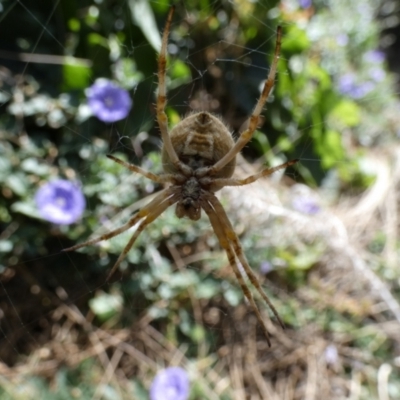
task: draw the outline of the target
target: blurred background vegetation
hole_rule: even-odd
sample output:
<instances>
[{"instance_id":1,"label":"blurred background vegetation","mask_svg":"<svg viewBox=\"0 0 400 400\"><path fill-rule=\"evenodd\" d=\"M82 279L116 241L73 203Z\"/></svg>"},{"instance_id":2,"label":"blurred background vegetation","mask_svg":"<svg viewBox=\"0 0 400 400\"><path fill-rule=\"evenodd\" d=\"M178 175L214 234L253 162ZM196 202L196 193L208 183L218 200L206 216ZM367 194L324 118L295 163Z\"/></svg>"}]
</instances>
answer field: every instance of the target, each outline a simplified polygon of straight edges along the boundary
<instances>
[{"instance_id":1,"label":"blurred background vegetation","mask_svg":"<svg viewBox=\"0 0 400 400\"><path fill-rule=\"evenodd\" d=\"M170 1L136 0L29 1L1 0L0 5L0 283L0 396L5 399L147 399L149 386L157 370L169 365L179 365L188 371L192 381L191 399L395 399L400 397L400 290L398 214L400 107L398 97L398 39L399 5L393 0L342 0L284 1L210 0L177 2L169 41L168 88L168 114L171 126L192 110L206 109L221 116L237 137L253 108L272 59L277 24L283 25L282 52L276 84L259 128L238 163L238 177L292 158L300 158L300 164L242 191L238 187L220 192L247 256L288 328L283 333L271 322L272 348L268 348L205 216L198 222L176 219L173 208L153 223L142 235L110 283L104 283L108 272L127 242L129 233L74 253L59 253L63 249L121 224L160 188L105 158L109 153L157 173L162 170L159 153L161 143L154 110L158 48ZM88 206L81 220L70 226L54 226L40 218L33 197L40 186L56 177L80 182ZM109 78L128 90L134 104L127 119L108 125L89 115L84 91L98 78Z\"/></svg>"}]
</instances>

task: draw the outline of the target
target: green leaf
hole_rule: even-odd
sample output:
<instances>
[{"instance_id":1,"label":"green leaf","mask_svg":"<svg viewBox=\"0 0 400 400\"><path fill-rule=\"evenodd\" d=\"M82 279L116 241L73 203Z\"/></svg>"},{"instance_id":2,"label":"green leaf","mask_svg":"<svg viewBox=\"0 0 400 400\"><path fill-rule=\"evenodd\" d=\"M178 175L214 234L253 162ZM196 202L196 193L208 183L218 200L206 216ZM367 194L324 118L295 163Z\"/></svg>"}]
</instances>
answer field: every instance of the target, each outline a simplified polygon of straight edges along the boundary
<instances>
[{"instance_id":1,"label":"green leaf","mask_svg":"<svg viewBox=\"0 0 400 400\"><path fill-rule=\"evenodd\" d=\"M353 101L349 100L342 100L334 107L329 116L333 121L336 121L343 125L347 127L355 127L361 123L361 110L359 106Z\"/></svg>"},{"instance_id":2,"label":"green leaf","mask_svg":"<svg viewBox=\"0 0 400 400\"><path fill-rule=\"evenodd\" d=\"M91 33L87 36L88 44L91 45L99 45L108 49L109 48L108 44L108 40L104 37L96 33Z\"/></svg>"},{"instance_id":3,"label":"green leaf","mask_svg":"<svg viewBox=\"0 0 400 400\"><path fill-rule=\"evenodd\" d=\"M72 18L68 20L68 27L71 31L76 32L78 32L80 29L81 25L79 19L75 18Z\"/></svg>"},{"instance_id":4,"label":"green leaf","mask_svg":"<svg viewBox=\"0 0 400 400\"><path fill-rule=\"evenodd\" d=\"M88 63L82 62L72 57L68 57L67 62L63 64L63 83L62 88L64 91L73 90L80 90L84 89L88 87L91 80L91 73L92 71Z\"/></svg>"},{"instance_id":5,"label":"green leaf","mask_svg":"<svg viewBox=\"0 0 400 400\"><path fill-rule=\"evenodd\" d=\"M14 193L20 196L25 196L27 193L27 188L28 184L26 176L21 174L14 174L7 177L5 184L14 192Z\"/></svg>"},{"instance_id":6,"label":"green leaf","mask_svg":"<svg viewBox=\"0 0 400 400\"><path fill-rule=\"evenodd\" d=\"M189 67L184 63L180 60L175 60L172 64L170 69L169 71L169 75L172 79L168 86L170 90L174 89L182 85L191 81L191 73Z\"/></svg>"},{"instance_id":7,"label":"green leaf","mask_svg":"<svg viewBox=\"0 0 400 400\"><path fill-rule=\"evenodd\" d=\"M284 40L282 42L282 51L292 53L300 53L304 51L310 47L310 42L305 31L301 29L295 25L289 25L286 30L286 32L284 36Z\"/></svg>"},{"instance_id":8,"label":"green leaf","mask_svg":"<svg viewBox=\"0 0 400 400\"><path fill-rule=\"evenodd\" d=\"M321 255L320 253L316 252L314 252L310 249L311 250L300 253L291 260L291 267L295 269L306 270L310 269L319 259Z\"/></svg>"},{"instance_id":9,"label":"green leaf","mask_svg":"<svg viewBox=\"0 0 400 400\"><path fill-rule=\"evenodd\" d=\"M206 331L203 326L196 324L195 324L191 331L190 336L194 342L199 343L205 342L204 341L206 337Z\"/></svg>"},{"instance_id":10,"label":"green leaf","mask_svg":"<svg viewBox=\"0 0 400 400\"><path fill-rule=\"evenodd\" d=\"M310 60L307 64L307 80L311 80L319 82L318 83L318 90L321 91L325 90L330 89L332 84L330 76L326 70L321 67L318 63L312 60Z\"/></svg>"},{"instance_id":11,"label":"green leaf","mask_svg":"<svg viewBox=\"0 0 400 400\"><path fill-rule=\"evenodd\" d=\"M321 154L323 155L322 160L322 166L325 168L330 168L336 164L336 162L344 159L345 153L342 144L341 135L337 132L333 130L329 130L325 132L323 143L323 150Z\"/></svg>"},{"instance_id":12,"label":"green leaf","mask_svg":"<svg viewBox=\"0 0 400 400\"><path fill-rule=\"evenodd\" d=\"M134 399L141 400L148 400L148 392L146 388L144 387L142 382L138 380L135 379L133 382L133 387Z\"/></svg>"},{"instance_id":13,"label":"green leaf","mask_svg":"<svg viewBox=\"0 0 400 400\"><path fill-rule=\"evenodd\" d=\"M224 297L229 304L234 307L238 306L242 300L242 296L240 291L236 289L231 287L232 288L229 288L223 293Z\"/></svg>"},{"instance_id":14,"label":"green leaf","mask_svg":"<svg viewBox=\"0 0 400 400\"><path fill-rule=\"evenodd\" d=\"M190 69L184 62L180 60L176 60L172 65L169 71L169 76L174 79L189 79L191 78L191 74Z\"/></svg>"},{"instance_id":15,"label":"green leaf","mask_svg":"<svg viewBox=\"0 0 400 400\"><path fill-rule=\"evenodd\" d=\"M21 202L16 202L12 204L11 209L14 212L20 213L26 215L30 217L41 219L40 215L36 207L33 202L25 202L19 201Z\"/></svg>"},{"instance_id":16,"label":"green leaf","mask_svg":"<svg viewBox=\"0 0 400 400\"><path fill-rule=\"evenodd\" d=\"M144 75L138 70L136 64L134 60L130 58L122 58L115 64L114 68L114 72L115 76L124 88L131 89L137 86L139 82L143 80Z\"/></svg>"},{"instance_id":17,"label":"green leaf","mask_svg":"<svg viewBox=\"0 0 400 400\"><path fill-rule=\"evenodd\" d=\"M123 301L121 295L117 294L112 294L102 293L89 301L89 305L94 314L102 321L106 321L112 317L120 313L121 309L122 311Z\"/></svg>"},{"instance_id":18,"label":"green leaf","mask_svg":"<svg viewBox=\"0 0 400 400\"><path fill-rule=\"evenodd\" d=\"M194 288L196 294L196 298L199 299L209 299L216 295L220 289L220 286L214 281L210 279L205 279L198 283Z\"/></svg>"},{"instance_id":19,"label":"green leaf","mask_svg":"<svg viewBox=\"0 0 400 400\"><path fill-rule=\"evenodd\" d=\"M7 159L6 156L1 155L0 160L0 181L4 182L9 176L10 171L11 167L11 163L10 160Z\"/></svg>"},{"instance_id":20,"label":"green leaf","mask_svg":"<svg viewBox=\"0 0 400 400\"><path fill-rule=\"evenodd\" d=\"M165 283L164 283L160 285L159 286L157 290L157 291L160 297L165 300L169 300L173 298L175 294L175 293L169 285Z\"/></svg>"},{"instance_id":21,"label":"green leaf","mask_svg":"<svg viewBox=\"0 0 400 400\"><path fill-rule=\"evenodd\" d=\"M25 171L30 173L34 173L35 175L42 176L48 175L50 173L51 167L47 164L41 163L35 158L29 158L24 160L21 164L21 168Z\"/></svg>"},{"instance_id":22,"label":"green leaf","mask_svg":"<svg viewBox=\"0 0 400 400\"><path fill-rule=\"evenodd\" d=\"M133 22L141 29L143 34L154 49L159 52L161 48L161 38L158 27L156 23L154 15L152 10L147 0L129 0L128 3L131 11Z\"/></svg>"},{"instance_id":23,"label":"green leaf","mask_svg":"<svg viewBox=\"0 0 400 400\"><path fill-rule=\"evenodd\" d=\"M182 309L179 310L179 315L180 319L179 326L181 330L185 335L190 336L192 329L192 323L193 325L192 319L186 310Z\"/></svg>"},{"instance_id":24,"label":"green leaf","mask_svg":"<svg viewBox=\"0 0 400 400\"><path fill-rule=\"evenodd\" d=\"M11 241L7 240L0 240L0 252L6 253L12 250L13 247L13 243Z\"/></svg>"},{"instance_id":25,"label":"green leaf","mask_svg":"<svg viewBox=\"0 0 400 400\"><path fill-rule=\"evenodd\" d=\"M179 289L185 289L190 286L197 284L199 279L197 274L194 272L189 270L182 273L175 272L171 277L170 275L168 282L171 286L171 287Z\"/></svg>"}]
</instances>

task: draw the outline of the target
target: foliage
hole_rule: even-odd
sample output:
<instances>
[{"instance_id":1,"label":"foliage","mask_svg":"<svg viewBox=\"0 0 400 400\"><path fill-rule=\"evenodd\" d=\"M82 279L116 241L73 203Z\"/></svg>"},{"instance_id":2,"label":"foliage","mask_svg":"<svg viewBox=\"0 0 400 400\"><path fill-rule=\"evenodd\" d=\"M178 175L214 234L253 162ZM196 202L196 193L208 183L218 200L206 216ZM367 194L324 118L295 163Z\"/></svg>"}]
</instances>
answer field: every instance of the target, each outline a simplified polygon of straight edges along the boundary
<instances>
[{"instance_id":1,"label":"foliage","mask_svg":"<svg viewBox=\"0 0 400 400\"><path fill-rule=\"evenodd\" d=\"M186 357L195 359L205 342L210 349L224 340L223 329L201 321L195 313L196 307L228 314L245 302L205 217L196 223L177 219L172 208L145 230L121 266L115 283L104 284L107 272L129 239L130 231L111 240L67 255L60 253L62 249L124 223L143 204L142 200L161 188L105 158L109 153L157 173L161 170L159 131L155 122L156 58L169 1L112 0L75 2L62 1L30 4L28 9L19 1L3 2L3 36L0 46L20 56L22 63L11 58L2 61L0 103L0 223L0 269L7 323L2 327L0 343L8 343L0 353L1 359L10 365L23 361L29 352L51 337L51 312L68 299L99 326L121 331L146 316L174 347L187 346ZM378 30L372 11L378 5L375 0L343 1L207 1L178 3L170 38L168 68L168 118L173 124L193 108L206 108L221 115L237 133L252 110L273 53L276 24L284 25L282 52L275 91L265 114L265 121L244 153L245 157L274 163L278 159L300 158L300 167L287 173L302 183L333 190L330 199L359 193L374 183L374 173L366 167L365 156L371 148L390 144L397 138L398 102L393 92L393 80L378 49ZM323 240L303 241L283 235L283 223L276 221L279 240L265 247L257 232L239 232L251 265L258 271L264 266L275 283L293 292L302 289L325 255L326 247ZM287 324L294 329L314 324L326 332L347 335L358 349L368 348L370 357L387 360L392 350L374 330L357 332L367 309L346 299L341 308L327 297L322 300L327 306L321 312L316 284L307 294L315 300L304 311L297 300L282 302L274 291L268 292ZM49 225L33 200L40 187L59 180L80 183L88 205L79 223L70 225ZM98 369L83 363L75 368L59 370L53 378L57 390L50 390L46 381L36 377L26 380L19 391L0 380L0 394L6 398L22 398L25 386L43 398L63 398L75 388L82 398L91 398L100 379ZM123 117L102 118L90 109L90 90L101 82L126 94ZM323 203L302 195L290 205L295 212L312 215L323 211ZM150 385L138 379L134 386L145 394ZM383 252L382 236L377 234L373 247ZM203 387L194 387L192 395L203 399ZM106 385L110 398L117 398L113 387ZM392 392L399 393L398 384L391 385ZM214 365L214 353L205 360ZM238 230L242 221L236 216Z\"/></svg>"}]
</instances>

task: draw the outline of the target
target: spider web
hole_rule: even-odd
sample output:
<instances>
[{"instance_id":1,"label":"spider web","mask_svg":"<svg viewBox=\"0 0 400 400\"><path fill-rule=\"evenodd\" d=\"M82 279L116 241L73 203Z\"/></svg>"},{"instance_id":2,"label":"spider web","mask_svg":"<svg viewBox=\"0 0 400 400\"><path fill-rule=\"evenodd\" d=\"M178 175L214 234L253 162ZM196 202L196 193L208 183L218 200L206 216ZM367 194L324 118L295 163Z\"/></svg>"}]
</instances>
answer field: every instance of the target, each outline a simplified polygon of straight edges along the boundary
<instances>
[{"instance_id":1,"label":"spider web","mask_svg":"<svg viewBox=\"0 0 400 400\"><path fill-rule=\"evenodd\" d=\"M170 351L160 365L185 360L196 353L205 356L207 350L200 345L187 349L176 347L168 349L172 343L145 319L156 321L163 312L168 316L168 300L177 301L166 294L163 305L161 300L148 311L150 299L139 295L126 283L133 264L143 257L154 264L150 272L174 270L189 281L204 269L206 274L228 280L220 287L227 293L225 303L237 304L239 317L218 301L209 306L207 330L218 332L215 337L226 335L226 326L232 326L232 336L240 335L233 326L246 313L240 305L243 301L231 273L215 266L226 264L206 218L197 223L176 220L171 209L144 233L129 258L121 267L124 273L111 283L105 283L105 277L116 256L115 251L126 243L127 236L123 235L82 254L59 252L75 240L85 240L79 228L60 228L48 226L36 252L27 251L22 242L20 252L6 259L0 281L2 291L0 307L0 347L10 348L3 357L4 371L11 375L5 366L27 361L28 355L35 352L39 359L29 365L43 366L41 361L52 358L45 352L46 346L54 352L54 341L65 335L78 335L77 343L91 342L93 349L100 343L103 347L111 337L107 330L122 326L109 321L98 321L89 300L109 293L108 301L123 301L123 309L139 317L146 326L145 334L162 344L163 351ZM169 115L171 122L193 110L203 109L220 114L237 137L254 106L263 80L267 75L275 37L275 25L269 20L275 9L275 2L262 1L263 17L249 14L248 18L267 32L261 41L245 42L238 18L233 18L217 0L196 14L190 9L179 10L174 19L169 47L172 61L167 70L169 78L168 105L172 108ZM118 51L135 60L147 73L129 90L134 103L132 111L134 123L119 123L106 126L90 118L82 123L63 124L64 133L61 139L45 125L46 137L61 148L65 139L72 152L83 159L68 166L61 160L57 166L59 173L71 178L76 178L100 195L103 205L87 194L87 211L82 221L91 220L90 227L94 236L123 224L129 216L143 205L142 199L161 189L141 178L107 165L107 172L115 170L115 188L110 194L95 190L102 175L93 180L93 165L107 153L125 153L130 162L160 171L160 162L157 152L161 144L155 119L156 65L152 60L153 70L136 56L154 54L149 36L136 41L140 26L127 31L131 36L120 45ZM60 13L71 13L69 29L75 25L79 15L83 13L94 20L102 2L85 2L78 11L65 10L66 2L56 0L46 11L25 1L2 1L1 25L4 37L11 38L9 47L3 39L0 52L5 80L26 83L33 77L40 87L39 92L49 93L52 98L57 97L57 90L46 82L46 75L50 70L49 81L54 82L52 74L59 75L65 58L75 47L68 42L67 32L58 32ZM246 213L251 209L260 211L264 207L256 202L263 184L236 192L229 190L221 197L240 235L249 229ZM247 146L238 162L238 174L248 174L255 170L245 159L255 161L255 165L283 162L279 140L271 141L260 130L255 136L256 146ZM189 285L186 290L188 312L178 315L190 325L201 318L201 301L196 298L193 286ZM312 138L300 141L296 153L305 171L320 163L312 148ZM118 2L113 11L116 17L101 33L110 33L130 20L123 15L130 12L129 2ZM108 355L105 346L102 351L92 353L98 357L106 375L113 374L122 356L115 353ZM5 224L0 237L4 240L24 229L24 219ZM17 20L27 23L29 37L9 28L13 35L6 35L6 29ZM263 115L267 126L274 115L275 102L273 94ZM41 120L16 118L23 133ZM273 207L280 203L278 185L270 186ZM292 184L303 181L302 174L292 170L288 178ZM302 137L302 131L295 127L288 141L293 144ZM318 181L332 182L322 169L316 168L320 175ZM321 120L301 129L311 131L327 121ZM250 234L245 237L244 249L250 250L253 242ZM149 275L141 265L132 275ZM378 94L365 97L364 102L379 101ZM212 30L209 37L202 37L203 25ZM91 37L99 42L98 52L100 57L104 45L99 37ZM157 359L142 361L155 370ZM216 339L211 339L213 352L221 349ZM182 62L189 67L191 73L179 72ZM267 239L273 241L274 231L263 231ZM13 94L11 85L2 90L11 98ZM123 340L140 340L140 335L132 338L121 333ZM90 272L86 272L81 263L88 259ZM278 174L271 179L276 183L282 181L282 176ZM94 72L87 80L90 85L97 77ZM60 332L50 334L52 323ZM278 80L290 72L281 72L277 76ZM118 317L129 317L120 309ZM263 261L251 254L249 260ZM51 164L55 159L47 158L44 163ZM287 205L293 193L287 192ZM106 376L102 382L108 383L112 379ZM146 32L155 38L158 32ZM249 202L239 201L245 197L250 198ZM41 135L35 127L33 135ZM139 358L145 355L136 350ZM107 254L111 246L114 252ZM280 294L287 296L282 288Z\"/></svg>"}]
</instances>

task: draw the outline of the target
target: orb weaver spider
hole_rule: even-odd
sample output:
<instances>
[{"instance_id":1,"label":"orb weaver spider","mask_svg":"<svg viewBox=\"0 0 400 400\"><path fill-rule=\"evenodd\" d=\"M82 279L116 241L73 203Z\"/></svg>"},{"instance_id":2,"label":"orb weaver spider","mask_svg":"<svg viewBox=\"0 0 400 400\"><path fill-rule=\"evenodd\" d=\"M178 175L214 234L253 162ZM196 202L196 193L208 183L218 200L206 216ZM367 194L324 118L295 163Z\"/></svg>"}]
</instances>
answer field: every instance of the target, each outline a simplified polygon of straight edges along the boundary
<instances>
[{"instance_id":1,"label":"orb weaver spider","mask_svg":"<svg viewBox=\"0 0 400 400\"><path fill-rule=\"evenodd\" d=\"M119 164L157 183L171 185L159 193L152 201L141 209L122 226L103 235L63 250L71 251L109 239L118 235L137 224L137 228L109 273L108 280L129 252L141 232L170 206L176 204L176 217L181 218L186 217L195 221L200 218L202 209L206 213L221 246L226 252L229 262L244 294L264 331L269 347L270 343L269 333L253 296L239 268L239 263L243 268L244 273L272 311L283 329L284 325L275 308L262 288L255 274L249 265L239 240L222 205L215 195L217 191L226 186L240 186L249 184L276 171L295 164L298 160L292 160L272 168L266 168L255 174L243 179L232 178L235 167L235 157L251 139L258 124L260 115L274 83L281 44L281 27L277 28L276 44L271 68L259 99L249 119L248 128L243 131L235 143L228 129L218 117L208 112L201 111L190 114L169 131L167 116L165 112L166 102L166 62L168 37L174 12L174 6L169 12L162 38L162 43L158 61L158 91L156 103L157 119L163 142L161 153L164 173L157 175L110 155L108 157Z\"/></svg>"}]
</instances>

